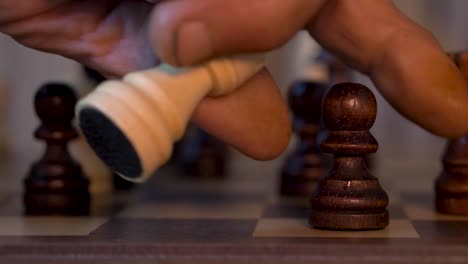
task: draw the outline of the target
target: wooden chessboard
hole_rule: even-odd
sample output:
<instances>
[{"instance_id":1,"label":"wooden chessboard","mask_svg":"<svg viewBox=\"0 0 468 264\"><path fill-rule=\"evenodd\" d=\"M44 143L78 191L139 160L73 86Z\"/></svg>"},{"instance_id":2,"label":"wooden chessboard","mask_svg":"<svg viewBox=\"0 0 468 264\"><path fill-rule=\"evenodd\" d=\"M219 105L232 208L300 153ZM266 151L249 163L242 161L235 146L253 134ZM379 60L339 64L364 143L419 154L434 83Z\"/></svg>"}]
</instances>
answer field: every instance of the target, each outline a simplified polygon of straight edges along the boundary
<instances>
[{"instance_id":1,"label":"wooden chessboard","mask_svg":"<svg viewBox=\"0 0 468 264\"><path fill-rule=\"evenodd\" d=\"M278 162L263 163L236 156L231 160L227 178L214 180L183 177L174 164L167 165L149 182L130 192L116 193L94 193L92 215L83 217L39 216L24 216L22 212L21 194L17 192L7 192L0 196L0 263L348 263L460 263L468 258L468 217L442 215L434 212L432 185L440 167L438 161L431 160L391 159L379 159L375 171L389 195L391 220L388 228L376 231L331 231L311 229L307 224L307 200L277 197ZM7 175L12 178L14 169Z\"/></svg>"}]
</instances>

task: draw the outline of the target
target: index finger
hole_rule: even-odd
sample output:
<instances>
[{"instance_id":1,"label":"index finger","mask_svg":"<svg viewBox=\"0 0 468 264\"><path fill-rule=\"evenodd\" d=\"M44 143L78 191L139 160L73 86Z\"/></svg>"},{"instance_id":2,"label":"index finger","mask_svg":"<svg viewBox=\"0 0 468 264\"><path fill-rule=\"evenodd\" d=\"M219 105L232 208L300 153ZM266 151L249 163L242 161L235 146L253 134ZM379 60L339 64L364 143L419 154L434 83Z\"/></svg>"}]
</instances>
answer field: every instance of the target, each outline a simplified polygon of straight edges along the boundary
<instances>
[{"instance_id":1,"label":"index finger","mask_svg":"<svg viewBox=\"0 0 468 264\"><path fill-rule=\"evenodd\" d=\"M374 1L370 0L337 0L339 1L328 1L308 27L312 35L325 47L334 52L350 65L368 75L382 94L396 110L409 119L435 134L448 137L456 137L468 133L468 91L461 73L443 51L438 43L430 33L403 15L391 1L387 0Z\"/></svg>"}]
</instances>

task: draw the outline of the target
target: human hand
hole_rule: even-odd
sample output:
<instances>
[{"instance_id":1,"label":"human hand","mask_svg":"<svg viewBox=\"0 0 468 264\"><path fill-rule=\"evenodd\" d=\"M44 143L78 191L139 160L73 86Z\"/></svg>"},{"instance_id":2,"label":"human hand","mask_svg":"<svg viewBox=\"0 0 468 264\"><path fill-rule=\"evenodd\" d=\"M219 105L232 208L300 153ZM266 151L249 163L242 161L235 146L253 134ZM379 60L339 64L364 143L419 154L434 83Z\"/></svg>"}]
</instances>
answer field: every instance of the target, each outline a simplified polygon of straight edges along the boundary
<instances>
[{"instance_id":1,"label":"human hand","mask_svg":"<svg viewBox=\"0 0 468 264\"><path fill-rule=\"evenodd\" d=\"M295 0L291 1L277 0L253 0L246 3L242 1L192 0L181 0L177 1L165 1L158 5L152 15L151 26L157 34L151 39L153 47L163 60L180 65L187 65L199 62L209 58L231 53L250 52L273 49L283 44L302 28L306 28L320 44L340 57L345 63L359 71L368 75L385 98L403 115L424 128L438 135L449 137L456 137L468 133L468 91L462 76L443 51L432 35L403 15L390 0Z\"/></svg>"},{"instance_id":2,"label":"human hand","mask_svg":"<svg viewBox=\"0 0 468 264\"><path fill-rule=\"evenodd\" d=\"M148 68L156 65L159 61L155 55L148 39L148 31L153 32L148 24L153 5L143 1L130 0L126 1L106 0L98 1L84 0L76 1L56 0L52 1L46 0L22 1L0 0L0 31L9 35L22 44L40 50L63 55L96 69L108 77L119 77L129 72ZM229 143L251 157L258 159L270 159L280 154L287 145L289 140L291 127L287 108L279 92L268 71L262 69L258 74L230 95L217 98L207 98L201 102L195 111L193 120L205 130Z\"/></svg>"},{"instance_id":3,"label":"human hand","mask_svg":"<svg viewBox=\"0 0 468 264\"><path fill-rule=\"evenodd\" d=\"M468 133L468 122L459 122L468 119L468 93L461 74L442 51L436 40L427 32L402 15L389 0L376 1L372 0L296 0L292 1L274 0L253 0L246 3L240 1L196 0L182 0L162 1L153 7L142 1L53 1L37 0L18 5L18 1L2 0L0 4L0 30L12 36L21 43L34 48L60 54L82 62L108 75L119 76L127 72L150 67L158 62L152 51L165 61L177 65L191 65L213 57L234 53L265 51L281 46L299 30L305 27L323 46L336 54L349 65L370 76L380 91L398 111L413 121L432 132L444 136L453 137ZM194 114L194 120L209 132L232 144L245 153L255 158L264 159L273 157L280 153L287 143L290 131L289 120L286 108L268 72L264 70L231 95L216 99L208 98L201 103Z\"/></svg>"}]
</instances>

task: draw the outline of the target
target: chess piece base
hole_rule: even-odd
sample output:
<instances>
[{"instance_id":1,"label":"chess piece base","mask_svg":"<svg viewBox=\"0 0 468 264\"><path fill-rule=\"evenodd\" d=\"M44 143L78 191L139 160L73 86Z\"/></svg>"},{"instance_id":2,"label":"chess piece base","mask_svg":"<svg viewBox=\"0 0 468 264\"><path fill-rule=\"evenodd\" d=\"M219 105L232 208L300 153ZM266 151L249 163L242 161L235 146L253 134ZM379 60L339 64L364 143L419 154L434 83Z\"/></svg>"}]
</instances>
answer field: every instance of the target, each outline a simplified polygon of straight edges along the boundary
<instances>
[{"instance_id":1,"label":"chess piece base","mask_svg":"<svg viewBox=\"0 0 468 264\"><path fill-rule=\"evenodd\" d=\"M465 166L457 167L452 165L450 168L446 168L450 172L443 172L437 179L435 183L435 204L436 210L440 213L458 215L468 215L468 176Z\"/></svg>"},{"instance_id":2,"label":"chess piece base","mask_svg":"<svg viewBox=\"0 0 468 264\"><path fill-rule=\"evenodd\" d=\"M312 195L310 200L311 210L309 217L309 222L311 226L324 229L345 230L369 230L385 228L389 223L389 216L386 208L388 204L388 197L385 191L381 187L377 178L369 174L365 167L365 163L363 158L345 158L335 158L335 166L330 175L320 180L316 192ZM343 168L343 164L347 164L348 168ZM356 179L350 179L353 177L360 176Z\"/></svg>"},{"instance_id":3,"label":"chess piece base","mask_svg":"<svg viewBox=\"0 0 468 264\"><path fill-rule=\"evenodd\" d=\"M282 171L280 181L280 194L284 196L303 197L308 197L316 190L319 179L326 176L330 161L322 154L317 152L312 154L304 155L296 153L289 156L286 160L285 165Z\"/></svg>"},{"instance_id":4,"label":"chess piece base","mask_svg":"<svg viewBox=\"0 0 468 264\"><path fill-rule=\"evenodd\" d=\"M281 182L280 189L280 194L284 196L301 197L306 197L310 195L317 187L317 183L316 181L306 182L300 183L302 182L295 182L291 180L284 180ZM285 176L283 177L287 177L289 176Z\"/></svg>"},{"instance_id":5,"label":"chess piece base","mask_svg":"<svg viewBox=\"0 0 468 264\"><path fill-rule=\"evenodd\" d=\"M387 210L380 212L364 213L342 212L322 211L312 210L310 214L309 223L312 227L321 229L342 230L369 230L382 229L389 225L389 214Z\"/></svg>"},{"instance_id":6,"label":"chess piece base","mask_svg":"<svg viewBox=\"0 0 468 264\"><path fill-rule=\"evenodd\" d=\"M85 215L89 214L90 202L90 194L81 194L45 193L30 193L26 192L24 196L25 212L28 215Z\"/></svg>"},{"instance_id":7,"label":"chess piece base","mask_svg":"<svg viewBox=\"0 0 468 264\"><path fill-rule=\"evenodd\" d=\"M37 171L33 170L24 182L25 192L23 198L24 199L25 213L29 215L49 215L53 214L62 215L85 215L89 214L90 203L89 182L81 173L80 168L73 171L77 174L70 174L60 177L57 175L48 179L41 178ZM32 168L44 168L49 166L38 166ZM38 172L47 172L46 170L40 171ZM60 168L64 171L67 168Z\"/></svg>"},{"instance_id":8,"label":"chess piece base","mask_svg":"<svg viewBox=\"0 0 468 264\"><path fill-rule=\"evenodd\" d=\"M298 174L293 174L284 170L282 174L281 173L280 193L285 196L302 197L307 197L311 195L315 191L317 187L319 178L326 174L326 170L323 168L317 168L316 174L315 172L313 177L309 177L312 175L304 175L304 173Z\"/></svg>"},{"instance_id":9,"label":"chess piece base","mask_svg":"<svg viewBox=\"0 0 468 264\"><path fill-rule=\"evenodd\" d=\"M458 215L468 215L468 194L466 194L462 196L452 196L444 194L436 194L436 210L440 213Z\"/></svg>"}]
</instances>

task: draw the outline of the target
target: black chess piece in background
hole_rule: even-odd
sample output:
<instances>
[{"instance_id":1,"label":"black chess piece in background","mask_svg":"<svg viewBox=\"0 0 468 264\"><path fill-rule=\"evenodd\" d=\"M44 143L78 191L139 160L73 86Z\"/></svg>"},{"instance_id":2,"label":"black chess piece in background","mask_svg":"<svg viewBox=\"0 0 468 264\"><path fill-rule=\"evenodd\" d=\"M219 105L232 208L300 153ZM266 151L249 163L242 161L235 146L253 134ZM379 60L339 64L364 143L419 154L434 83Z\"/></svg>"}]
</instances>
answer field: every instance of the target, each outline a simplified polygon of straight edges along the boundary
<instances>
[{"instance_id":1,"label":"black chess piece in background","mask_svg":"<svg viewBox=\"0 0 468 264\"><path fill-rule=\"evenodd\" d=\"M200 178L222 178L226 176L226 166L228 155L228 149L226 144L201 129L193 124L189 124L183 138L177 143L177 151L176 153L178 162L186 176Z\"/></svg>"},{"instance_id":2,"label":"black chess piece in background","mask_svg":"<svg viewBox=\"0 0 468 264\"><path fill-rule=\"evenodd\" d=\"M443 170L439 177L436 179L435 186L435 200L436 210L441 213L460 215L468 215L468 135L454 140L449 141L442 159L443 166Z\"/></svg>"},{"instance_id":3,"label":"black chess piece in background","mask_svg":"<svg viewBox=\"0 0 468 264\"><path fill-rule=\"evenodd\" d=\"M293 130L298 136L297 143L293 152L286 159L282 169L280 187L280 194L287 196L309 196L315 189L319 178L326 175L330 161L329 157L319 149L318 140L319 134L322 130L321 117L321 104L323 96L326 91L326 85L318 82L306 81L301 81L292 85L289 90L288 95L289 105L293 115Z\"/></svg>"},{"instance_id":4,"label":"black chess piece in background","mask_svg":"<svg viewBox=\"0 0 468 264\"><path fill-rule=\"evenodd\" d=\"M87 78L95 83L96 83L96 85L106 80L106 77L105 77L97 71L86 66L82 66L82 70Z\"/></svg>"},{"instance_id":5,"label":"black chess piece in background","mask_svg":"<svg viewBox=\"0 0 468 264\"><path fill-rule=\"evenodd\" d=\"M89 213L90 197L88 189L89 181L83 174L81 167L71 156L67 148L70 140L77 138L78 134L72 123L74 116L74 110L77 100L76 96L71 87L60 83L50 83L41 87L34 97L35 111L42 122L35 132L35 137L46 142L46 148L42 158L33 164L24 182L25 191L24 196L25 210L27 214L67 214L80 215Z\"/></svg>"},{"instance_id":6,"label":"black chess piece in background","mask_svg":"<svg viewBox=\"0 0 468 264\"><path fill-rule=\"evenodd\" d=\"M442 158L443 170L435 182L435 206L437 211L441 213L460 215L468 215L468 135L466 135L457 139L449 140ZM462 73L468 84L468 52L451 53L449 56Z\"/></svg>"},{"instance_id":7,"label":"black chess piece in background","mask_svg":"<svg viewBox=\"0 0 468 264\"><path fill-rule=\"evenodd\" d=\"M367 168L364 155L377 152L378 143L369 131L375 121L377 109L376 99L370 90L363 85L352 83L342 83L334 86L328 91L323 101L322 110L324 124L329 131L328 137L321 145L321 149L325 152L334 154L334 164L328 175L320 180L317 188L311 199L311 209L309 221L310 225L317 228L348 230L357 230L378 229L386 227L389 223L389 215L387 210L388 198L385 192L380 186L377 178L372 175Z\"/></svg>"}]
</instances>

